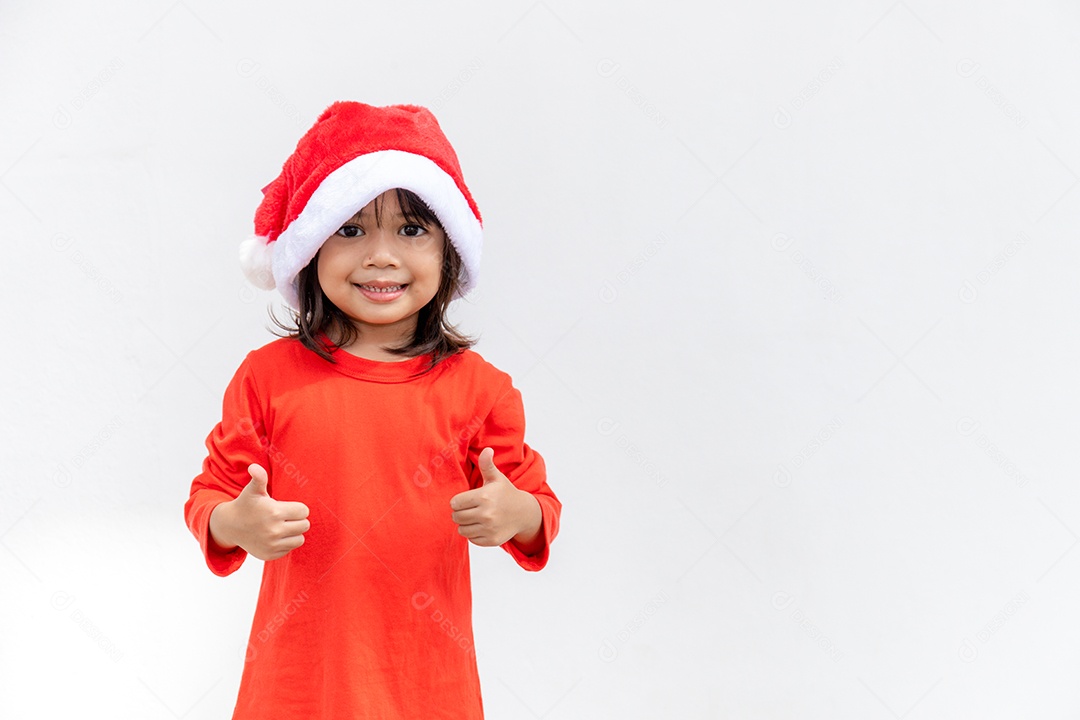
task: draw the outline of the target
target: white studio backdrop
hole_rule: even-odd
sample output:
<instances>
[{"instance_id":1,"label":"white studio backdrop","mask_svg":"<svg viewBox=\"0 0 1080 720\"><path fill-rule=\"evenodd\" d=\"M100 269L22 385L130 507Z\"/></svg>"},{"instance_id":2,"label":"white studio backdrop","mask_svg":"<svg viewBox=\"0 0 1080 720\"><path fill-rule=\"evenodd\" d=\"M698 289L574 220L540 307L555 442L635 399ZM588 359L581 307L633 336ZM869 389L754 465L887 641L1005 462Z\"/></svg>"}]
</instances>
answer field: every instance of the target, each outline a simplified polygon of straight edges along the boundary
<instances>
[{"instance_id":1,"label":"white studio backdrop","mask_svg":"<svg viewBox=\"0 0 1080 720\"><path fill-rule=\"evenodd\" d=\"M229 379L247 351L271 341L267 308L281 300L245 285L235 257L261 195L302 134L335 99L431 107L457 151L486 223L480 292L453 310L483 356L512 375L525 400L528 442L543 455L565 512L547 569L526 574L499 549L472 547L477 652L489 718L1066 718L1080 713L1080 594L1077 342L1080 194L1079 9L1069 2L591 3L186 3L6 3L0 4L0 192L5 310L0 517L0 717L225 718L234 704L262 566L256 558L224 580L209 573L181 514Z\"/></svg>"}]
</instances>

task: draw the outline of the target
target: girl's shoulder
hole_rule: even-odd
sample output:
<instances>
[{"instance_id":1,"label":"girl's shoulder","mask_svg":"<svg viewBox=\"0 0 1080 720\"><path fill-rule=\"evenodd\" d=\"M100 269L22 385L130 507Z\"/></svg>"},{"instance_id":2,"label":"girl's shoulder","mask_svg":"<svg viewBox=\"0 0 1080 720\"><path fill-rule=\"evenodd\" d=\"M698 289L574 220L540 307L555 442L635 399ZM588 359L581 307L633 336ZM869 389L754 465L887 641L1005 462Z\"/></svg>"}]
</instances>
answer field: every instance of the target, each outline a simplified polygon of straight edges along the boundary
<instances>
[{"instance_id":1,"label":"girl's shoulder","mask_svg":"<svg viewBox=\"0 0 1080 720\"><path fill-rule=\"evenodd\" d=\"M270 362L280 362L286 359L299 358L310 352L297 338L280 337L248 352L247 356L249 360L261 363Z\"/></svg>"},{"instance_id":2,"label":"girl's shoulder","mask_svg":"<svg viewBox=\"0 0 1080 720\"><path fill-rule=\"evenodd\" d=\"M453 384L457 393L489 411L498 404L508 404L510 408L518 408L514 412L521 412L521 393L510 374L486 359L479 353L471 349L466 349L457 354L454 358L461 358L455 371L445 375L454 377Z\"/></svg>"},{"instance_id":3,"label":"girl's shoulder","mask_svg":"<svg viewBox=\"0 0 1080 720\"><path fill-rule=\"evenodd\" d=\"M318 359L317 355L303 345L297 338L281 337L268 342L247 352L242 362L241 369L245 369L257 377L274 377L307 367L315 368L314 359Z\"/></svg>"},{"instance_id":4,"label":"girl's shoulder","mask_svg":"<svg viewBox=\"0 0 1080 720\"><path fill-rule=\"evenodd\" d=\"M510 375L486 359L478 352L469 348L457 353L452 359L457 359L462 369L496 384L500 384L505 381L510 381Z\"/></svg>"}]
</instances>

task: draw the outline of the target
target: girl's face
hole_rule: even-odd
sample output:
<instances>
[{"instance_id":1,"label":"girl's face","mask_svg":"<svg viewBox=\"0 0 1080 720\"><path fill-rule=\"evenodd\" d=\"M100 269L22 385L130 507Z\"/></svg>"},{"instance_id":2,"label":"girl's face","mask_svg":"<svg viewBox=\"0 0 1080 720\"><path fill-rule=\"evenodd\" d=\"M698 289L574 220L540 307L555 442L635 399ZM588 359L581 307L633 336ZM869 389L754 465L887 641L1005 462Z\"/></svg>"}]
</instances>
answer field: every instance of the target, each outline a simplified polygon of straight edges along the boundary
<instances>
[{"instance_id":1,"label":"girl's face","mask_svg":"<svg viewBox=\"0 0 1080 720\"><path fill-rule=\"evenodd\" d=\"M362 335L371 330L381 337L392 336L410 340L416 325L416 314L435 297L441 279L445 233L436 226L427 227L409 222L402 216L395 190L389 190L367 205L323 244L318 254L317 267L318 281L329 300L356 323ZM380 202L381 224L376 224L375 202ZM381 293L378 289L388 285L397 286Z\"/></svg>"}]
</instances>

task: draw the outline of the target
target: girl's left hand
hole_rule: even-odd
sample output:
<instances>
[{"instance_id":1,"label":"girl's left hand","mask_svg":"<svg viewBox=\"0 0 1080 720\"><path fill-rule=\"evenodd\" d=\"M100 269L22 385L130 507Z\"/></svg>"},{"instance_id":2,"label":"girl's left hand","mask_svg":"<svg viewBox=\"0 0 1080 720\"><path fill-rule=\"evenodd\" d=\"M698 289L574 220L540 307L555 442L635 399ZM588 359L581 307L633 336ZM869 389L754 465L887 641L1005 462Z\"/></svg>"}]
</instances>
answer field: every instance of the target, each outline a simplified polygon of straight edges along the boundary
<instances>
[{"instance_id":1,"label":"girl's left hand","mask_svg":"<svg viewBox=\"0 0 1080 720\"><path fill-rule=\"evenodd\" d=\"M493 462L494 449L487 447L480 452L478 464L485 483L480 487L457 494L451 498L452 520L459 526L457 532L479 546L499 546L534 525L534 520L540 516L539 505L532 495L515 487L504 474L497 469Z\"/></svg>"}]
</instances>

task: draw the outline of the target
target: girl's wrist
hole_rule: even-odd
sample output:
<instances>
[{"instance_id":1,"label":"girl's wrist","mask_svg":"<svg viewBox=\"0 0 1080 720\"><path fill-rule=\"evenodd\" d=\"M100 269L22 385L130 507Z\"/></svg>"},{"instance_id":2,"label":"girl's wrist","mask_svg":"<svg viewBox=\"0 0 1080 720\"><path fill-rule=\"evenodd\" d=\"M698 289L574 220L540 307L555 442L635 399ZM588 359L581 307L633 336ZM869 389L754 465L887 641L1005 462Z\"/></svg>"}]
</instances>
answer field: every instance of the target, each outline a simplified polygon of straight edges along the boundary
<instances>
[{"instance_id":1,"label":"girl's wrist","mask_svg":"<svg viewBox=\"0 0 1080 720\"><path fill-rule=\"evenodd\" d=\"M237 548L238 544L233 542L229 530L231 526L229 514L231 509L232 501L223 501L214 507L211 513L209 523L209 541L225 553Z\"/></svg>"},{"instance_id":2,"label":"girl's wrist","mask_svg":"<svg viewBox=\"0 0 1080 720\"><path fill-rule=\"evenodd\" d=\"M513 538L519 545L528 546L536 545L541 536L542 522L542 513L538 500L528 491L518 490L521 494L522 510L522 519L518 531Z\"/></svg>"}]
</instances>

